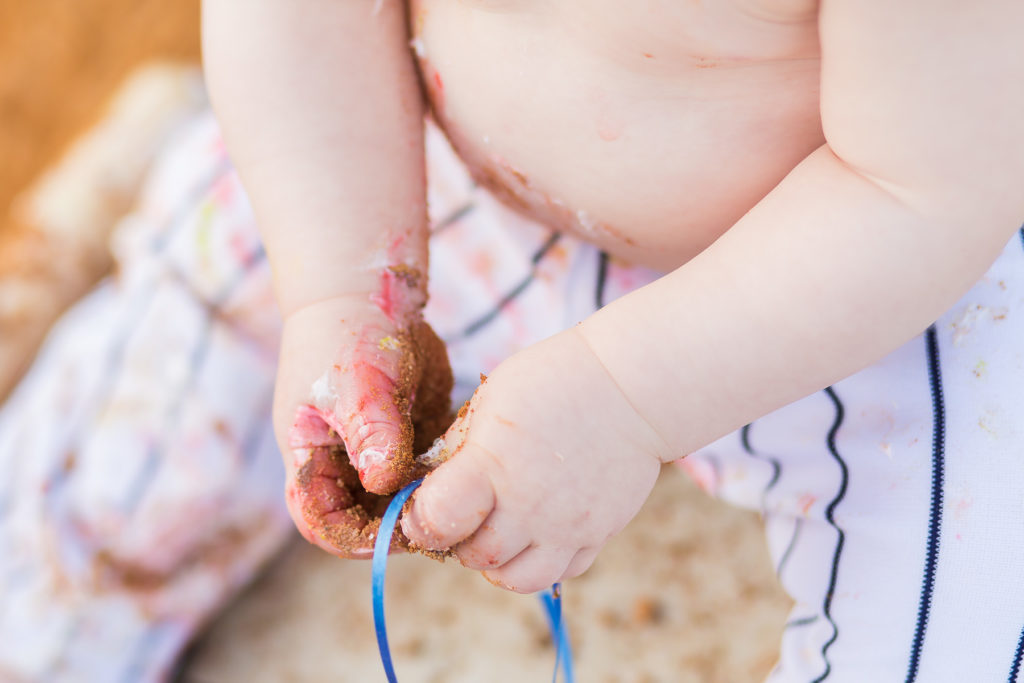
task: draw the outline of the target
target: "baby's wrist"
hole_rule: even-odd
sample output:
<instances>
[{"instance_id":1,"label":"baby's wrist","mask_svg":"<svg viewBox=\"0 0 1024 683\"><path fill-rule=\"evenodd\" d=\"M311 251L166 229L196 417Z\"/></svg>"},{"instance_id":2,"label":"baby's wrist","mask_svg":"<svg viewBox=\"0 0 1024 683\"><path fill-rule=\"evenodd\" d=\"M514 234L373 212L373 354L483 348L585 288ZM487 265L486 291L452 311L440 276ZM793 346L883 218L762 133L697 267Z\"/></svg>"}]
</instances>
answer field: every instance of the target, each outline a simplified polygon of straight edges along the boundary
<instances>
[{"instance_id":1,"label":"baby's wrist","mask_svg":"<svg viewBox=\"0 0 1024 683\"><path fill-rule=\"evenodd\" d=\"M632 441L639 451L645 452L663 463L676 460L679 456L669 443L644 415L639 412L624 390L621 384L598 354L594 346L589 340L583 325L577 325L559 336L564 337L571 346L570 356L573 360L574 375L593 389L593 395L604 410L603 415L620 417L624 420L623 429L632 436Z\"/></svg>"},{"instance_id":2,"label":"baby's wrist","mask_svg":"<svg viewBox=\"0 0 1024 683\"><path fill-rule=\"evenodd\" d=\"M427 301L426 276L424 271L414 266L403 263L395 263L376 269L377 282L369 295L369 301L391 321L397 324L418 320Z\"/></svg>"},{"instance_id":3,"label":"baby's wrist","mask_svg":"<svg viewBox=\"0 0 1024 683\"><path fill-rule=\"evenodd\" d=\"M309 252L309 245L299 246L277 244L275 249L268 249L273 275L273 288L282 316L286 319L300 309L326 301L345 299L370 301L394 320L416 315L425 306L427 285L426 266L428 258L426 223L416 229L382 230L375 235L355 232L342 226L320 241L325 242L323 252ZM349 243L343 250L328 244L340 241Z\"/></svg>"},{"instance_id":4,"label":"baby's wrist","mask_svg":"<svg viewBox=\"0 0 1024 683\"><path fill-rule=\"evenodd\" d=\"M376 317L382 315L396 326L403 326L421 319L421 313L427 301L426 278L421 270L404 264L369 267L357 277L346 278L344 282L326 280L309 284L275 286L275 292L282 318L286 323L308 308L339 307L347 309L356 317Z\"/></svg>"}]
</instances>

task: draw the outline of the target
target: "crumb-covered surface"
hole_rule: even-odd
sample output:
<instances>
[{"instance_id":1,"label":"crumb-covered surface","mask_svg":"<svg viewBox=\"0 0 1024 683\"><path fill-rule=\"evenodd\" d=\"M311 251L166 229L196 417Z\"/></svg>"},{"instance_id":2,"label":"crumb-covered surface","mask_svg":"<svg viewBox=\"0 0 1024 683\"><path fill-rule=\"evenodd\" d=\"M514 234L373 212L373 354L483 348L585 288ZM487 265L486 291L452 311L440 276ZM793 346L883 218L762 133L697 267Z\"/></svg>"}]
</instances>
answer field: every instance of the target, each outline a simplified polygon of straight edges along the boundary
<instances>
[{"instance_id":1,"label":"crumb-covered surface","mask_svg":"<svg viewBox=\"0 0 1024 683\"><path fill-rule=\"evenodd\" d=\"M772 577L758 518L707 499L678 469L667 467L646 506L625 532L611 542L588 573L565 584L565 611L572 638L578 680L589 682L743 683L761 681L771 668L789 603ZM363 681L382 679L370 608L370 565L366 562L339 560L298 541L262 579L213 625L191 653L180 677L181 683ZM386 600L390 640L399 680L413 682L522 682L551 680L553 654L538 600L494 589L481 576L452 562L441 564L416 556L397 556L389 566Z\"/></svg>"}]
</instances>

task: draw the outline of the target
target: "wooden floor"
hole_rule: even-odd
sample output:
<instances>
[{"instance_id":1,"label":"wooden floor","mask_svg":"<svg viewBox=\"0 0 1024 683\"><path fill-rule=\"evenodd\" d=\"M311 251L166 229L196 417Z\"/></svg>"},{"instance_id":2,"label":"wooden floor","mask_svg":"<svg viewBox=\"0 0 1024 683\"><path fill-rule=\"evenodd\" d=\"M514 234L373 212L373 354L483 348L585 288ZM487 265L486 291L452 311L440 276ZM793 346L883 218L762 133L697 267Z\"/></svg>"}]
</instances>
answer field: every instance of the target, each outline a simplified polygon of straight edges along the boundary
<instances>
[{"instance_id":1,"label":"wooden floor","mask_svg":"<svg viewBox=\"0 0 1024 683\"><path fill-rule=\"evenodd\" d=\"M199 60L199 0L0 0L0 236L14 229L9 207L13 197L55 159L74 136L101 116L103 104L134 65L154 57Z\"/></svg>"}]
</instances>

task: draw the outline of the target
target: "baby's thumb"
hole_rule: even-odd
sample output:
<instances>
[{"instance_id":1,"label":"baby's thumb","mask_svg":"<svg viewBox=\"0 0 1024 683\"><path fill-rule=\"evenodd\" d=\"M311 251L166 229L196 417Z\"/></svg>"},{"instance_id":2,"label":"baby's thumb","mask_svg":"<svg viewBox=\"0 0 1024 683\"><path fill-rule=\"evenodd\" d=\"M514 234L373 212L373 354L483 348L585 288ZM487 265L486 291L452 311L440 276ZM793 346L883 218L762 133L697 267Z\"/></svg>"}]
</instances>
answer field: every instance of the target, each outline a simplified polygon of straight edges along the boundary
<instances>
[{"instance_id":1,"label":"baby's thumb","mask_svg":"<svg viewBox=\"0 0 1024 683\"><path fill-rule=\"evenodd\" d=\"M429 475L414 495L411 507L402 520L402 530L413 544L427 549L440 550L448 549L471 535L489 515L495 503L493 488L486 473L476 466L476 460L466 448L462 453Z\"/></svg>"},{"instance_id":2,"label":"baby's thumb","mask_svg":"<svg viewBox=\"0 0 1024 683\"><path fill-rule=\"evenodd\" d=\"M361 482L366 491L381 495L387 495L393 493L409 480L413 469L410 449L402 445L401 425L386 421L374 423L366 423L359 429L368 430L368 435L362 439L357 438L348 446L350 461L357 470Z\"/></svg>"},{"instance_id":3,"label":"baby's thumb","mask_svg":"<svg viewBox=\"0 0 1024 683\"><path fill-rule=\"evenodd\" d=\"M369 492L384 495L393 493L413 476L412 428L409 413L408 397L396 395L395 383L388 373L370 363L358 362L353 364L352 373L348 381L350 390L340 392L336 408L340 432L349 455L350 462L357 471L363 487Z\"/></svg>"},{"instance_id":4,"label":"baby's thumb","mask_svg":"<svg viewBox=\"0 0 1024 683\"><path fill-rule=\"evenodd\" d=\"M414 544L429 549L447 549L472 534L489 514L494 504L493 490L489 478L478 466L479 460L475 455L475 448L467 440L471 411L468 404L459 413L458 417L442 438L438 438L429 450L417 458L420 464L434 469L414 495L409 511L402 521L403 531Z\"/></svg>"}]
</instances>

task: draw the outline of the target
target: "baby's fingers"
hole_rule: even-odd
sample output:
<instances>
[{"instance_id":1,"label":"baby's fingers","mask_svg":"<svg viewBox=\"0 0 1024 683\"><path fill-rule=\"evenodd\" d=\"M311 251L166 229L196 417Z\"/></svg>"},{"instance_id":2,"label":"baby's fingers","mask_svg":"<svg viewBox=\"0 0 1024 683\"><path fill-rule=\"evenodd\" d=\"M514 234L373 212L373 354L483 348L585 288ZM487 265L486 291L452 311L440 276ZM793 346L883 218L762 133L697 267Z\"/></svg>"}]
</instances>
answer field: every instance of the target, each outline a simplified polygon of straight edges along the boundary
<instances>
[{"instance_id":1,"label":"baby's fingers","mask_svg":"<svg viewBox=\"0 0 1024 683\"><path fill-rule=\"evenodd\" d=\"M561 579L577 553L574 548L562 547L532 547L525 550L510 561L497 569L485 571L484 576L492 583L506 589L519 593L533 593L543 590Z\"/></svg>"},{"instance_id":2,"label":"baby's fingers","mask_svg":"<svg viewBox=\"0 0 1024 683\"><path fill-rule=\"evenodd\" d=\"M429 475L414 496L411 508L402 520L402 530L413 543L424 548L438 550L447 549L473 534L494 508L495 496L489 477L477 467L471 452L464 451Z\"/></svg>"},{"instance_id":3,"label":"baby's fingers","mask_svg":"<svg viewBox=\"0 0 1024 683\"><path fill-rule=\"evenodd\" d=\"M476 570L488 570L495 569L505 564L531 545L530 536L516 517L502 511L499 505L470 537L458 544L453 549L459 560L465 567Z\"/></svg>"},{"instance_id":4,"label":"baby's fingers","mask_svg":"<svg viewBox=\"0 0 1024 683\"><path fill-rule=\"evenodd\" d=\"M351 361L335 373L334 383L338 388L335 410L340 423L339 427L354 466L365 489L378 494L391 494L414 477L413 452L427 448L450 421L450 395L452 379L444 344L422 320L407 331L392 335L372 334L355 346Z\"/></svg>"},{"instance_id":5,"label":"baby's fingers","mask_svg":"<svg viewBox=\"0 0 1024 683\"><path fill-rule=\"evenodd\" d=\"M340 388L335 412L339 421L338 429L346 445L351 463L356 469L363 487L368 491L383 494L392 493L409 479L409 473L396 465L411 464L412 450L412 428L408 412L407 387L398 387L395 378L398 370L377 358L375 362L356 357L336 381Z\"/></svg>"}]
</instances>

